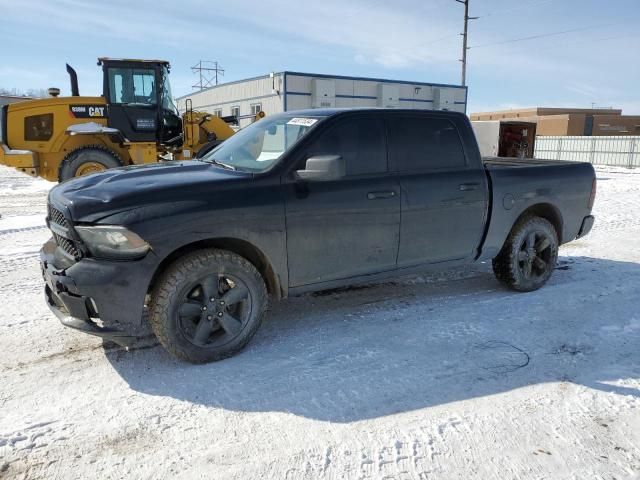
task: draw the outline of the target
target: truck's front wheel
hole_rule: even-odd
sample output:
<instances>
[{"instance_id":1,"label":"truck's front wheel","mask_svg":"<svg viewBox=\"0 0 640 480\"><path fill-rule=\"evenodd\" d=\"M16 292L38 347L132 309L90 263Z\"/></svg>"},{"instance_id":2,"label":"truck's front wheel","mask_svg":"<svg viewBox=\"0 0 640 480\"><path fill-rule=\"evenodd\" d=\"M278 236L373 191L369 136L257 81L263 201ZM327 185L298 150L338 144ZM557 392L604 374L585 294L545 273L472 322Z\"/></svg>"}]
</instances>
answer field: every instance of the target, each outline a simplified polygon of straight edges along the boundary
<instances>
[{"instance_id":1,"label":"truck's front wheel","mask_svg":"<svg viewBox=\"0 0 640 480\"><path fill-rule=\"evenodd\" d=\"M556 264L558 252L558 237L554 226L544 218L529 216L519 220L513 228L497 257L493 259L493 270L497 279L512 289L525 292L538 289L546 283L552 274Z\"/></svg>"},{"instance_id":2,"label":"truck's front wheel","mask_svg":"<svg viewBox=\"0 0 640 480\"><path fill-rule=\"evenodd\" d=\"M245 346L257 330L265 313L268 298L264 280L258 271L249 261L234 253L225 250L207 249L194 252L176 261L163 273L154 290L150 307L150 324L161 344L173 355L193 363L203 363L222 359L234 354Z\"/></svg>"}]
</instances>

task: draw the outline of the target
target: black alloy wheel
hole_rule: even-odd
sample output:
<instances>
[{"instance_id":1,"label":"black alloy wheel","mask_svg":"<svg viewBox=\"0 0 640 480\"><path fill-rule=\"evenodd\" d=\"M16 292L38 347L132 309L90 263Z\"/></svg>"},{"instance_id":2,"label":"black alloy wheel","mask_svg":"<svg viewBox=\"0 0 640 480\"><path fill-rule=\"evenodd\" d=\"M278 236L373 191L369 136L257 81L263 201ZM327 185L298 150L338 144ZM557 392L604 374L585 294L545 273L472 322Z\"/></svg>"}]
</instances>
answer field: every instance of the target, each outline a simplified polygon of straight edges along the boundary
<instances>
[{"instance_id":1,"label":"black alloy wheel","mask_svg":"<svg viewBox=\"0 0 640 480\"><path fill-rule=\"evenodd\" d=\"M202 278L195 284L187 288L187 292L177 310L179 329L188 341L199 347L224 345L235 338L247 324L252 308L252 300L249 290L242 280L236 277L219 273L215 273Z\"/></svg>"},{"instance_id":2,"label":"black alloy wheel","mask_svg":"<svg viewBox=\"0 0 640 480\"><path fill-rule=\"evenodd\" d=\"M533 231L526 236L521 243L517 258L520 271L524 279L529 280L533 278L540 278L545 276L548 272L549 268L553 269L552 260L553 256L551 247L553 242L544 231Z\"/></svg>"},{"instance_id":3,"label":"black alloy wheel","mask_svg":"<svg viewBox=\"0 0 640 480\"><path fill-rule=\"evenodd\" d=\"M536 290L546 283L554 271L557 259L559 246L558 235L554 226L546 219L534 216L525 216L516 223L509 234L501 250L492 262L494 273L497 279L510 288L519 291L526 292Z\"/></svg>"}]
</instances>

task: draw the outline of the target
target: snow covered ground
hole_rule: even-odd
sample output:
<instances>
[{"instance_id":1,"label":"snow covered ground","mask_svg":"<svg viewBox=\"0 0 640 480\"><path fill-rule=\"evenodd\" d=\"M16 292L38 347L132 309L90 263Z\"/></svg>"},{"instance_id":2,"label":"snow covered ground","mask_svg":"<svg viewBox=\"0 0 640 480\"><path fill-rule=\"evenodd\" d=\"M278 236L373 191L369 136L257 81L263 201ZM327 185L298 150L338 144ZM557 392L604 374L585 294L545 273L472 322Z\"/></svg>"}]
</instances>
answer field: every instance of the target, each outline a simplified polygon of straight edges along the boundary
<instances>
[{"instance_id":1,"label":"snow covered ground","mask_svg":"<svg viewBox=\"0 0 640 480\"><path fill-rule=\"evenodd\" d=\"M36 252L49 235L44 225L45 197L51 185L0 166L0 478L177 478L296 479L300 478L541 479L638 479L640 470L640 170L598 169L597 225L591 235L562 248L559 266L549 284L537 293L519 294L506 290L495 281L486 265L370 286L293 298L273 307L263 326L247 349L235 358L198 367L175 361L159 347L149 343L131 351L103 346L100 340L63 328L45 306Z\"/></svg>"}]
</instances>

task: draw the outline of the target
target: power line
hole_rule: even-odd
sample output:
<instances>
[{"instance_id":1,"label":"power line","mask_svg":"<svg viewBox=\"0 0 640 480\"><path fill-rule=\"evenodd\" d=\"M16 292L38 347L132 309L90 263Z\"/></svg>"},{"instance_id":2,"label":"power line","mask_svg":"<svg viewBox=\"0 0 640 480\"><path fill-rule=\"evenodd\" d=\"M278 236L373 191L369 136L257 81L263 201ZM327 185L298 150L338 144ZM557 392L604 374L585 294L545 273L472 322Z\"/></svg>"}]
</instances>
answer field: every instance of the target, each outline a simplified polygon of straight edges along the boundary
<instances>
[{"instance_id":1,"label":"power line","mask_svg":"<svg viewBox=\"0 0 640 480\"><path fill-rule=\"evenodd\" d=\"M451 38L460 36L462 34L458 33L453 33L455 34L448 34L442 37L437 38L424 43L417 44L412 46L412 48L421 48L423 47L432 45Z\"/></svg>"},{"instance_id":2,"label":"power line","mask_svg":"<svg viewBox=\"0 0 640 480\"><path fill-rule=\"evenodd\" d=\"M489 46L499 45L530 40L547 37L561 35L590 29L599 28L615 25L615 23L611 23L609 24L604 24L581 27L576 28L567 30L552 32L524 37L500 41L477 45L473 45L468 48L481 48Z\"/></svg>"},{"instance_id":3,"label":"power line","mask_svg":"<svg viewBox=\"0 0 640 480\"><path fill-rule=\"evenodd\" d=\"M517 6L504 9L500 10L494 10L480 15L481 18L484 18L498 14L502 14L511 12L516 11L527 9L531 7L549 3L554 0L537 0L539 1L534 1Z\"/></svg>"},{"instance_id":4,"label":"power line","mask_svg":"<svg viewBox=\"0 0 640 480\"><path fill-rule=\"evenodd\" d=\"M638 37L640 33L637 32L633 33L629 33L618 35L602 37L598 37L592 38L575 40L562 43L561 47L590 44L591 43L602 42L624 38L633 38ZM545 51L553 49L555 51L559 49L558 45L549 46L551 45L541 48L537 48L536 51Z\"/></svg>"}]
</instances>

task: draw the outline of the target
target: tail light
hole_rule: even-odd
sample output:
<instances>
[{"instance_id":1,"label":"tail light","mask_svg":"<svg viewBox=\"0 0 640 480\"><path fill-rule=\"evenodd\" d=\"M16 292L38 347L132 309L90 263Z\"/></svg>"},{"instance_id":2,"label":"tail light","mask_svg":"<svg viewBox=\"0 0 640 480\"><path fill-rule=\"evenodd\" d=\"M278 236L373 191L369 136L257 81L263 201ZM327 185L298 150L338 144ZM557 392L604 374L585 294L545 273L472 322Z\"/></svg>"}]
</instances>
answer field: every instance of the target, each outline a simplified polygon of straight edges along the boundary
<instances>
[{"instance_id":1,"label":"tail light","mask_svg":"<svg viewBox=\"0 0 640 480\"><path fill-rule=\"evenodd\" d=\"M592 209L594 204L596 195L597 187L597 180L598 179L594 178L592 183L591 192L588 205L589 209Z\"/></svg>"}]
</instances>

